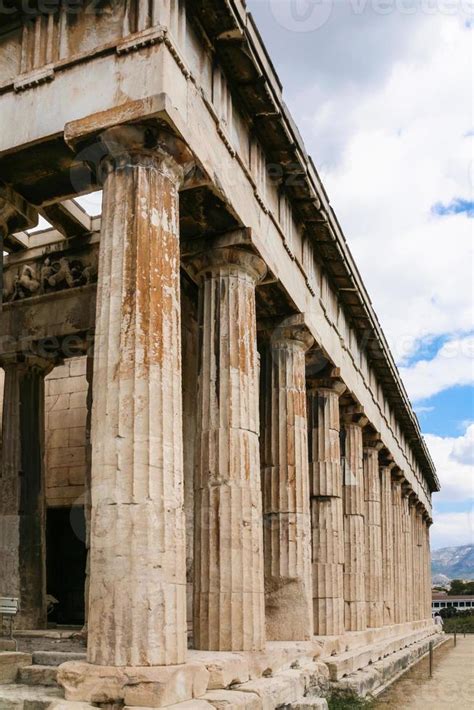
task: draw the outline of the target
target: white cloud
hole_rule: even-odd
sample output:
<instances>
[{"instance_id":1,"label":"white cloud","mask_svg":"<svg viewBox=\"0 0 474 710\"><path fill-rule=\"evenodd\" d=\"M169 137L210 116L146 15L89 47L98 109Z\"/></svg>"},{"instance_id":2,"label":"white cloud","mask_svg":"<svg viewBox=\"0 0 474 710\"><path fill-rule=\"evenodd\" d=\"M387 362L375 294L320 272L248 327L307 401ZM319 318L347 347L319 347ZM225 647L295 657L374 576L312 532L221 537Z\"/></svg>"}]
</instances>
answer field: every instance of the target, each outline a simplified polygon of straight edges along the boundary
<instances>
[{"instance_id":1,"label":"white cloud","mask_svg":"<svg viewBox=\"0 0 474 710\"><path fill-rule=\"evenodd\" d=\"M432 454L441 484L441 492L434 494L433 502L434 504L433 525L431 532L432 545L434 549L443 547L470 544L474 544L474 471L473 467L474 459L474 423L469 423L463 435L456 437L442 437L430 434L424 436ZM470 510L461 512L457 511L450 511L436 512L440 508L444 509L461 504L470 506Z\"/></svg>"},{"instance_id":2,"label":"white cloud","mask_svg":"<svg viewBox=\"0 0 474 710\"><path fill-rule=\"evenodd\" d=\"M467 428L464 436L459 438L454 444L451 455L451 458L458 463L474 466L474 424L470 424Z\"/></svg>"},{"instance_id":3,"label":"white cloud","mask_svg":"<svg viewBox=\"0 0 474 710\"><path fill-rule=\"evenodd\" d=\"M468 385L474 383L474 335L469 337L453 339L445 343L431 360L420 360L407 367L400 367L400 373L411 399L415 401L427 398L456 385ZM427 411L422 406L418 411Z\"/></svg>"},{"instance_id":4,"label":"white cloud","mask_svg":"<svg viewBox=\"0 0 474 710\"><path fill-rule=\"evenodd\" d=\"M474 544L474 519L473 510L466 512L450 512L435 514L434 518L434 522L430 530L431 545L432 549L439 549L444 547L459 546L469 544Z\"/></svg>"},{"instance_id":5,"label":"white cloud","mask_svg":"<svg viewBox=\"0 0 474 710\"><path fill-rule=\"evenodd\" d=\"M474 437L474 423L470 423L461 437L443 437L432 434L426 434L425 439L434 461L441 484L441 492L434 495L434 502L435 507L441 503L454 502L460 502L474 500L474 472L470 462Z\"/></svg>"},{"instance_id":6,"label":"white cloud","mask_svg":"<svg viewBox=\"0 0 474 710\"><path fill-rule=\"evenodd\" d=\"M276 35L281 58L277 66L283 69L287 99L320 172L398 363L417 350L421 339L446 333L459 337L472 327L473 222L462 213L441 217L431 213L435 203L449 204L455 198L471 199L473 173L472 122L472 34L466 27L465 18L440 12L430 14L420 11L409 17L395 11L385 17L369 11L343 13L335 2L332 19L308 37L287 33L286 55L280 35ZM307 70L301 71L291 52L300 61L295 44L305 47Z\"/></svg>"}]
</instances>

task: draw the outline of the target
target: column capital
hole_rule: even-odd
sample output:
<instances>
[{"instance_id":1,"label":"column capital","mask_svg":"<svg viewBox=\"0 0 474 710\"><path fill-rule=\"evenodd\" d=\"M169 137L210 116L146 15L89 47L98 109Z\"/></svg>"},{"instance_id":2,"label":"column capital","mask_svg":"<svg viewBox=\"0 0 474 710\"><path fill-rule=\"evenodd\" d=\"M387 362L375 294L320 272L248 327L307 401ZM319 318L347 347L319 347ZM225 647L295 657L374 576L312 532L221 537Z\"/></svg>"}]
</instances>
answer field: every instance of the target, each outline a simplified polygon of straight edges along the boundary
<instances>
[{"instance_id":1,"label":"column capital","mask_svg":"<svg viewBox=\"0 0 474 710\"><path fill-rule=\"evenodd\" d=\"M46 358L32 354L28 354L14 353L14 354L0 357L0 367L6 369L10 367L14 367L24 372L31 371L41 372L46 376L56 366L61 362L56 358Z\"/></svg>"},{"instance_id":2,"label":"column capital","mask_svg":"<svg viewBox=\"0 0 474 710\"><path fill-rule=\"evenodd\" d=\"M270 319L262 321L257 324L257 328L259 336L263 337L264 341L273 348L286 347L290 344L292 344L301 350L306 351L314 344L314 339L304 321L302 314L295 314L282 319Z\"/></svg>"},{"instance_id":3,"label":"column capital","mask_svg":"<svg viewBox=\"0 0 474 710\"><path fill-rule=\"evenodd\" d=\"M368 423L368 419L364 413L363 407L359 405L346 405L341 408L341 421L346 428L349 426L357 426L361 428L365 427Z\"/></svg>"},{"instance_id":4,"label":"column capital","mask_svg":"<svg viewBox=\"0 0 474 710\"><path fill-rule=\"evenodd\" d=\"M173 182L181 183L184 176L184 165L192 160L192 155L185 143L170 131L163 130L154 124L122 124L105 129L98 137L104 150L104 154L100 162L99 170L103 181L107 173L111 170L140 165L155 167Z\"/></svg>"},{"instance_id":5,"label":"column capital","mask_svg":"<svg viewBox=\"0 0 474 710\"><path fill-rule=\"evenodd\" d=\"M38 222L38 213L20 194L13 190L10 186L0 182L0 237L6 240L12 233L22 231L36 226Z\"/></svg>"},{"instance_id":6,"label":"column capital","mask_svg":"<svg viewBox=\"0 0 474 710\"><path fill-rule=\"evenodd\" d=\"M255 284L262 280L267 272L267 268L264 261L254 253L238 247L225 247L212 249L195 255L188 260L187 263L190 274L195 281L199 283L209 276L214 276L221 272L230 275L234 272L237 274L244 272L251 276Z\"/></svg>"},{"instance_id":7,"label":"column capital","mask_svg":"<svg viewBox=\"0 0 474 710\"><path fill-rule=\"evenodd\" d=\"M363 433L363 444L364 450L370 450L375 449L378 453L383 449L384 445L379 432L376 432L364 430Z\"/></svg>"},{"instance_id":8,"label":"column capital","mask_svg":"<svg viewBox=\"0 0 474 710\"><path fill-rule=\"evenodd\" d=\"M327 365L317 376L313 375L307 378L307 391L312 393L323 390L327 390L335 393L340 397L346 390L346 386L340 375L340 369L331 365Z\"/></svg>"}]
</instances>

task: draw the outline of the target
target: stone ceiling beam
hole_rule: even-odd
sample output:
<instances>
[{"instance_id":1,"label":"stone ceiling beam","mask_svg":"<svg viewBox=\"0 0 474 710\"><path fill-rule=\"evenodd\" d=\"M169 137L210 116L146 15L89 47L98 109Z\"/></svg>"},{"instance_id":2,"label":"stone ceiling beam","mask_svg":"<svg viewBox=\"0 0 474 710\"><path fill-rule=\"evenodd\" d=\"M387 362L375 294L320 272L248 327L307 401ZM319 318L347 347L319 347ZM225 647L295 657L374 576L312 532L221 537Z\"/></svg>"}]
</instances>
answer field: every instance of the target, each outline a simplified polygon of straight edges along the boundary
<instances>
[{"instance_id":1,"label":"stone ceiling beam","mask_svg":"<svg viewBox=\"0 0 474 710\"><path fill-rule=\"evenodd\" d=\"M65 200L64 202L60 202L42 207L39 211L48 222L66 237L72 237L85 236L91 233L92 229L92 218L73 200Z\"/></svg>"}]
</instances>

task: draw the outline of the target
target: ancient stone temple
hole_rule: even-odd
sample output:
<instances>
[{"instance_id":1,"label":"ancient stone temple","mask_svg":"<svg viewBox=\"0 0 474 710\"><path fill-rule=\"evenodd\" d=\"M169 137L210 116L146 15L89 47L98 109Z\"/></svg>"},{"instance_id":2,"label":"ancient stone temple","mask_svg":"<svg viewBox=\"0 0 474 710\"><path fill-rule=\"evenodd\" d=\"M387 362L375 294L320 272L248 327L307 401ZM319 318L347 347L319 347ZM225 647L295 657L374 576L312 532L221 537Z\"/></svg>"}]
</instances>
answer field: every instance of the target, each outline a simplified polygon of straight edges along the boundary
<instances>
[{"instance_id":1,"label":"ancient stone temple","mask_svg":"<svg viewBox=\"0 0 474 710\"><path fill-rule=\"evenodd\" d=\"M28 653L0 652L0 691L35 676L53 707L132 707L230 708L321 707L332 685L363 693L377 689L424 652L436 636L431 617L430 549L431 493L440 489L434 467L385 339L321 181L283 101L282 88L243 0L112 0L21 4L13 0L0 15L0 232L3 243L3 297L0 318L0 362L4 376L0 486L0 597L19 598L20 609L14 623L18 638L67 627L87 641L87 655L66 656L46 683ZM102 190L101 216L90 217L74 198ZM51 227L31 231L43 216Z\"/></svg>"}]
</instances>

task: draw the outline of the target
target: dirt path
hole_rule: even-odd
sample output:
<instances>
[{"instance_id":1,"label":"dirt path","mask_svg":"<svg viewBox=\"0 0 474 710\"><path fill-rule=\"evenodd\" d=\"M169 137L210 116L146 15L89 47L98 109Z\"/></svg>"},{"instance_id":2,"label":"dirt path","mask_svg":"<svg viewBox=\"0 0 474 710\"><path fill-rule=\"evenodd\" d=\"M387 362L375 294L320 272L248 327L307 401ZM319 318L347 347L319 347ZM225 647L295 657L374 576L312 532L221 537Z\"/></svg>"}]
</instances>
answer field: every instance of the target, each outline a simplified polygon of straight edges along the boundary
<instances>
[{"instance_id":1,"label":"dirt path","mask_svg":"<svg viewBox=\"0 0 474 710\"><path fill-rule=\"evenodd\" d=\"M389 689L378 698L374 708L381 710L474 710L474 635L458 635L456 648L452 637L449 643L434 652L433 677L429 679L429 666L428 657L424 659L392 685Z\"/></svg>"}]
</instances>

